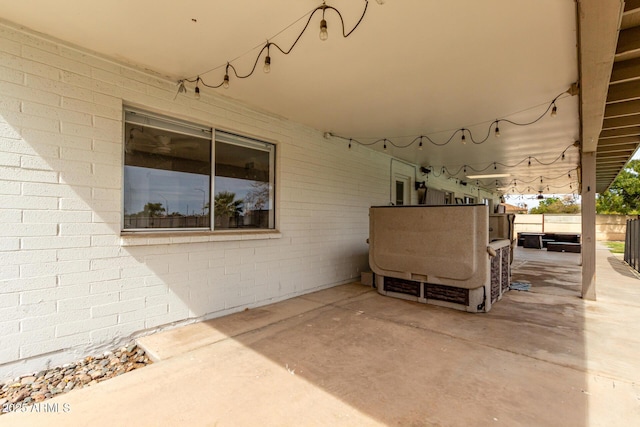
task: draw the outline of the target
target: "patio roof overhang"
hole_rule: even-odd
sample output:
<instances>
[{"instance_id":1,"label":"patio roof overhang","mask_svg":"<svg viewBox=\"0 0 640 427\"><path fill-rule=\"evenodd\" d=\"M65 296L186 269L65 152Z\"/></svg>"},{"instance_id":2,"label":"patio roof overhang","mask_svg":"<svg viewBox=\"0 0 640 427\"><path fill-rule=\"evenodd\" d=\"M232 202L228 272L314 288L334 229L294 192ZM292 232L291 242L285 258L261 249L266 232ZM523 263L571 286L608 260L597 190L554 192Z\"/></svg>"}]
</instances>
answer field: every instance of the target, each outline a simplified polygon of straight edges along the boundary
<instances>
[{"instance_id":1,"label":"patio roof overhang","mask_svg":"<svg viewBox=\"0 0 640 427\"><path fill-rule=\"evenodd\" d=\"M637 47L638 0L627 2L617 52L615 48L623 3L618 0L543 1L520 3L504 0L481 2L366 1L354 0L329 5L339 8L348 30L353 27L368 3L363 22L347 40L340 37L338 16L327 10L330 39L322 43L315 34L320 17L315 16L291 56L271 52L271 74L259 72L241 82L232 75L229 89L202 89L203 100L215 93L332 134L350 138L369 144L386 137L391 143L378 142L370 146L409 162L441 170L442 166L456 178L466 180L473 167L486 173L509 173L507 178L478 180L484 187L500 193L578 192L579 140L584 151L598 151L598 191L604 191L637 148L640 119ZM172 4L147 0L125 2L69 0L62 5L44 0L5 3L0 10L5 19L133 65L145 67L173 80L198 77L217 85L229 60L242 73L248 71L266 39L288 46L303 27L307 15L320 1L189 2L177 8ZM543 117L530 127L501 123L499 139L493 133L496 118L523 123ZM484 144L461 144L461 127L472 131L476 140L489 136ZM442 147L424 141L424 150L418 150L419 135L427 135L437 143L451 142ZM557 95L558 116L543 113ZM580 97L566 93L577 81L581 90ZM185 96L193 96L193 83ZM610 72L615 54L616 67Z\"/></svg>"},{"instance_id":2,"label":"patio roof overhang","mask_svg":"<svg viewBox=\"0 0 640 427\"><path fill-rule=\"evenodd\" d=\"M597 134L596 187L598 192L602 192L607 189L638 148L640 139L640 0L625 1L624 10L620 23L616 47L612 59L610 53L607 62L613 61L613 66L607 87L606 100L601 131ZM610 20L615 21L615 15L612 11ZM589 135L589 140L595 136ZM613 31L612 27L609 32Z\"/></svg>"}]
</instances>

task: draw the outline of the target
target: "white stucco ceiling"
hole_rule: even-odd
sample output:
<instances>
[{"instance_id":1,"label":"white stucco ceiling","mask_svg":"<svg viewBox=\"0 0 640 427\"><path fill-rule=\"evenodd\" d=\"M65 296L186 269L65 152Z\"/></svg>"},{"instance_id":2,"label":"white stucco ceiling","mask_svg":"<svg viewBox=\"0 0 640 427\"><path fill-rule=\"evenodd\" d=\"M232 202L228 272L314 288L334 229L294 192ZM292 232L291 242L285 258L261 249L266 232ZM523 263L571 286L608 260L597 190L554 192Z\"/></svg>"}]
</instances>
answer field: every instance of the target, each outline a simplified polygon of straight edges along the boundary
<instances>
[{"instance_id":1,"label":"white stucco ceiling","mask_svg":"<svg viewBox=\"0 0 640 427\"><path fill-rule=\"evenodd\" d=\"M441 143L460 127L470 128L477 139L485 136L492 121L499 118L528 122L543 113L552 99L578 80L578 69L575 2L571 0L482 0L387 0L381 5L372 0L360 27L347 40L340 37L338 16L327 11L329 39L323 43L317 36L320 17L316 15L293 53L285 57L272 49L272 73L260 72L245 80L231 79L230 89L202 89L203 98L213 91L320 130L367 141L386 137L401 145L411 140L400 136L428 135ZM259 46L320 4L317 0L160 1L32 0L28 1L0 0L0 16L7 20L142 67L148 68L176 80L200 76L211 85L221 82L226 62L232 60L240 72L246 72L254 62ZM483 167L492 162L514 164L529 156L548 163L579 138L578 96L566 95L557 102L558 117L545 117L535 125L519 127L504 123L500 125L501 138L490 137L483 145L461 144L458 136L444 148L425 143L424 149L388 147L390 153L402 159L423 165L456 167L466 165ZM517 168L498 168L497 172L506 172L518 180L518 188L533 193L551 186L550 192L571 192L567 171L578 166L578 150L570 147L564 160L547 167L526 161ZM365 0L334 0L327 3L341 10L349 30L360 16ZM295 39L306 19L301 20L270 41L287 46ZM553 182L546 178L563 177ZM484 180L487 186L495 180ZM382 150L382 143L373 148Z\"/></svg>"}]
</instances>

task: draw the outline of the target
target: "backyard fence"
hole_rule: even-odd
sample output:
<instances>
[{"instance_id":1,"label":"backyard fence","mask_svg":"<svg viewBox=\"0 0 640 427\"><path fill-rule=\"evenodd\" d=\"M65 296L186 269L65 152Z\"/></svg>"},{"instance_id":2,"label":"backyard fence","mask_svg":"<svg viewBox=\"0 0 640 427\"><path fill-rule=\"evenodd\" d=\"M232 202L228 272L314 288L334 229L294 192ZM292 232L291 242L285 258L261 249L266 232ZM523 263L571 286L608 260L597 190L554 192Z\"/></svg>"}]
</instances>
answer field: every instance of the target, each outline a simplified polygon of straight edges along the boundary
<instances>
[{"instance_id":1,"label":"backyard fence","mask_svg":"<svg viewBox=\"0 0 640 427\"><path fill-rule=\"evenodd\" d=\"M627 220L625 243L624 260L633 268L637 271L640 271L640 219L635 219L631 220Z\"/></svg>"},{"instance_id":2,"label":"backyard fence","mask_svg":"<svg viewBox=\"0 0 640 427\"><path fill-rule=\"evenodd\" d=\"M515 220L515 232L557 233L581 233L581 215L565 214L517 214ZM623 241L625 237L626 221L630 219L637 219L637 215L632 216L618 215L602 215L596 215L596 240L601 241Z\"/></svg>"}]
</instances>

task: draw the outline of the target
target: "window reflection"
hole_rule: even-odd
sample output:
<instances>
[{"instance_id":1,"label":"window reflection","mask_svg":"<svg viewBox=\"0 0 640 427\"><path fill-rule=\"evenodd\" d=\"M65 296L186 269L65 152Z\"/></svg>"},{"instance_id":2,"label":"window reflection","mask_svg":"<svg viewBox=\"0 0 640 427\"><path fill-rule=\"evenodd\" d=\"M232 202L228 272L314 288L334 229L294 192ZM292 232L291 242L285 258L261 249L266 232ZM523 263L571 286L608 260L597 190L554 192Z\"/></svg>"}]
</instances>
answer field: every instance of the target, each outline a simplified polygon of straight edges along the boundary
<instances>
[{"instance_id":1,"label":"window reflection","mask_svg":"<svg viewBox=\"0 0 640 427\"><path fill-rule=\"evenodd\" d=\"M216 137L214 193L214 229L243 228L273 228L273 145L251 140L222 132L217 132Z\"/></svg>"},{"instance_id":2,"label":"window reflection","mask_svg":"<svg viewBox=\"0 0 640 427\"><path fill-rule=\"evenodd\" d=\"M125 127L125 135L129 137L125 144L124 193L124 229L163 228L210 228L209 197L211 162L211 141L174 132L127 123Z\"/></svg>"}]
</instances>

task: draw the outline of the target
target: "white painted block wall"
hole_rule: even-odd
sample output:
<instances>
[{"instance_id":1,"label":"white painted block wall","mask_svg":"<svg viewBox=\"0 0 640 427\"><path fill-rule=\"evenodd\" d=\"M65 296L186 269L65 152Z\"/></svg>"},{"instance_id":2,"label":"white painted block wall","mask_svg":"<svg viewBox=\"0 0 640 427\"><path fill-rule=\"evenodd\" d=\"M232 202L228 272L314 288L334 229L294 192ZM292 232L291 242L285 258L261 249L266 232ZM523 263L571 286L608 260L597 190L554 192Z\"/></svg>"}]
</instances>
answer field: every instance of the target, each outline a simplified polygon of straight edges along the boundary
<instances>
[{"instance_id":1,"label":"white painted block wall","mask_svg":"<svg viewBox=\"0 0 640 427\"><path fill-rule=\"evenodd\" d=\"M349 151L343 141L323 138L322 132L246 107L216 95L204 92L201 101L182 95L175 99L176 83L7 24L0 23L0 287L0 379L71 361L119 343L124 339L162 327L213 317L356 280L367 265L368 207L389 204L389 156L358 146ZM279 238L225 241L181 237L152 241L138 240L135 245L124 245L120 235L121 217L123 103L277 143L277 207Z\"/></svg>"},{"instance_id":2,"label":"white painted block wall","mask_svg":"<svg viewBox=\"0 0 640 427\"><path fill-rule=\"evenodd\" d=\"M63 363L110 346L127 337L167 325L220 315L359 279L360 272L367 267L368 206L388 203L388 157L359 147L349 150L340 141L323 139L322 132L242 106L218 96L204 94L200 102L186 95L175 99L175 83L4 24L0 28L0 236L0 378ZM280 237L270 239L121 246L122 104L127 104L277 142L277 203Z\"/></svg>"}]
</instances>

